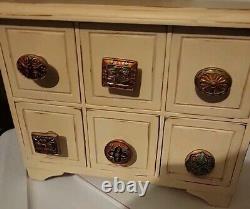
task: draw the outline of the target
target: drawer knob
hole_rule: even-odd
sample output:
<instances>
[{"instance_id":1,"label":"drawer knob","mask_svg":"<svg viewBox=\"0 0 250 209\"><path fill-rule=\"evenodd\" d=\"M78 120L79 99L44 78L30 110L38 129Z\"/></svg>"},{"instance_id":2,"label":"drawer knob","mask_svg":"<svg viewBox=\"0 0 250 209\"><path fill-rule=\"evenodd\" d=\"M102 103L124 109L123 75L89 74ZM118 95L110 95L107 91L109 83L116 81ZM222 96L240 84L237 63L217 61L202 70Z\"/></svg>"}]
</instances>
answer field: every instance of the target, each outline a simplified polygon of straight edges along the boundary
<instances>
[{"instance_id":1,"label":"drawer knob","mask_svg":"<svg viewBox=\"0 0 250 209\"><path fill-rule=\"evenodd\" d=\"M187 171L191 173L196 176L201 176L209 174L214 168L215 166L215 159L213 155L207 151L205 150L195 150L190 153L189 153L187 157L186 156L185 164Z\"/></svg>"},{"instance_id":2,"label":"drawer knob","mask_svg":"<svg viewBox=\"0 0 250 209\"><path fill-rule=\"evenodd\" d=\"M50 131L46 133L34 132L31 133L33 143L35 151L35 152L43 154L52 155L60 155L59 137L58 134L55 133Z\"/></svg>"},{"instance_id":3,"label":"drawer knob","mask_svg":"<svg viewBox=\"0 0 250 209\"><path fill-rule=\"evenodd\" d=\"M127 166L132 157L132 150L130 145L123 140L112 140L114 141L110 141L105 147L104 152L107 159L111 162L115 164L123 166Z\"/></svg>"},{"instance_id":4,"label":"drawer knob","mask_svg":"<svg viewBox=\"0 0 250 209\"><path fill-rule=\"evenodd\" d=\"M43 57L31 54L27 54L22 56L17 60L17 67L21 74L25 76L26 78L36 80L40 79L44 79L46 76L49 66L47 62Z\"/></svg>"},{"instance_id":5,"label":"drawer knob","mask_svg":"<svg viewBox=\"0 0 250 209\"><path fill-rule=\"evenodd\" d=\"M199 97L203 100L211 103L220 102L224 100L229 96L232 83L232 79L230 75L224 70L219 68L213 67L210 67L203 69L198 72L195 77L195 82L196 92Z\"/></svg>"},{"instance_id":6,"label":"drawer knob","mask_svg":"<svg viewBox=\"0 0 250 209\"><path fill-rule=\"evenodd\" d=\"M134 91L137 85L138 69L138 65L137 61L125 59L104 57L102 61L102 86L105 87L114 88L114 89L130 91Z\"/></svg>"}]
</instances>

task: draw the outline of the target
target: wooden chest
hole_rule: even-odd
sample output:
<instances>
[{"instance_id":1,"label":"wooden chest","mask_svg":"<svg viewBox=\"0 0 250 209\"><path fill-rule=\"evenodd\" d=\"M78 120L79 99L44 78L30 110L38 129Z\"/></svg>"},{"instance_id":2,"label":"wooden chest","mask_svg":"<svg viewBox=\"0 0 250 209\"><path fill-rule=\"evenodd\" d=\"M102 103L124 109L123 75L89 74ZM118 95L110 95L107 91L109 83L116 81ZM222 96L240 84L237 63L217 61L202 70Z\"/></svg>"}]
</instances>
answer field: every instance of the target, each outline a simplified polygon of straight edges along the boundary
<instances>
[{"instance_id":1,"label":"wooden chest","mask_svg":"<svg viewBox=\"0 0 250 209\"><path fill-rule=\"evenodd\" d=\"M99 0L92 2L86 1L75 1L71 2L50 0L37 5L34 1L0 1L0 66L8 96L9 102L28 174L32 178L40 180L66 173L112 177L116 176L129 180L147 180L156 184L184 189L216 206L228 206L237 184L245 154L250 140L249 116L250 110L250 81L249 77L250 63L250 8L249 4L230 3L226 9L222 4L205 2L200 4L188 5L184 3L165 3L161 1L144 1L142 6L130 1L116 5Z\"/></svg>"}]
</instances>

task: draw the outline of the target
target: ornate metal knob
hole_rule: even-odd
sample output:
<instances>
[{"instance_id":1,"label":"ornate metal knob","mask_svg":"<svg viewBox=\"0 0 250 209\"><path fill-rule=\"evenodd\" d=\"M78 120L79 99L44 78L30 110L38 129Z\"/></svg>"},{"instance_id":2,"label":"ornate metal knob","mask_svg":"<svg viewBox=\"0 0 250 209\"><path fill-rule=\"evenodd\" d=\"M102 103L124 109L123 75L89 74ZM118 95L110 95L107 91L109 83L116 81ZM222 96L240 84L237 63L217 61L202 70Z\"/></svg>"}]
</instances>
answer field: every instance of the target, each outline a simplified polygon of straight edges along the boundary
<instances>
[{"instance_id":1,"label":"ornate metal knob","mask_svg":"<svg viewBox=\"0 0 250 209\"><path fill-rule=\"evenodd\" d=\"M50 155L60 155L61 153L59 143L59 136L55 133L50 131L46 133L34 132L31 133L33 143L35 151L35 152Z\"/></svg>"},{"instance_id":2,"label":"ornate metal knob","mask_svg":"<svg viewBox=\"0 0 250 209\"><path fill-rule=\"evenodd\" d=\"M116 58L111 58L107 57L102 59L102 86L117 89L130 91L134 91L136 87L137 83L138 71L138 64L136 61L132 60Z\"/></svg>"},{"instance_id":3,"label":"ornate metal knob","mask_svg":"<svg viewBox=\"0 0 250 209\"><path fill-rule=\"evenodd\" d=\"M224 70L219 68L214 67L210 67L201 70L196 74L194 82L195 82L196 92L199 97L203 100L207 102L213 103L216 102L220 102L226 99L230 93L230 89L232 84L232 79L230 75Z\"/></svg>"},{"instance_id":4,"label":"ornate metal knob","mask_svg":"<svg viewBox=\"0 0 250 209\"><path fill-rule=\"evenodd\" d=\"M118 165L125 166L128 164L132 157L132 150L129 144L122 140L112 140L114 141L110 141L105 147L104 152L107 159L111 162Z\"/></svg>"},{"instance_id":5,"label":"ornate metal knob","mask_svg":"<svg viewBox=\"0 0 250 209\"><path fill-rule=\"evenodd\" d=\"M36 80L45 78L46 75L49 67L47 66L49 66L47 62L43 57L31 54L27 54L22 56L17 60L17 67L21 74L25 76L26 78Z\"/></svg>"},{"instance_id":6,"label":"ornate metal knob","mask_svg":"<svg viewBox=\"0 0 250 209\"><path fill-rule=\"evenodd\" d=\"M193 174L193 175L200 176L209 174L213 169L215 165L215 160L212 154L205 150L195 150L190 153L189 153L187 157L186 156L185 164L187 171Z\"/></svg>"}]
</instances>

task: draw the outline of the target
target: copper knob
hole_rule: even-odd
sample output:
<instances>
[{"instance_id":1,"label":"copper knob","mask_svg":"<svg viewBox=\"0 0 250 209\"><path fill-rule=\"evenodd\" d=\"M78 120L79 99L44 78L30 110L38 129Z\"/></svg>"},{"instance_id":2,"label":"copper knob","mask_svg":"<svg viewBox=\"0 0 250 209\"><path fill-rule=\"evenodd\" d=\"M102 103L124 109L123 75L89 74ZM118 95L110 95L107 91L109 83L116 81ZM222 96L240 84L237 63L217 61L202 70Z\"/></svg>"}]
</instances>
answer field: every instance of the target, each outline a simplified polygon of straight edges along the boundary
<instances>
[{"instance_id":1,"label":"copper knob","mask_svg":"<svg viewBox=\"0 0 250 209\"><path fill-rule=\"evenodd\" d=\"M17 60L17 68L21 74L25 76L26 78L36 80L40 79L44 79L46 76L49 66L47 62L43 57L31 54L27 54L22 56Z\"/></svg>"},{"instance_id":2,"label":"copper knob","mask_svg":"<svg viewBox=\"0 0 250 209\"><path fill-rule=\"evenodd\" d=\"M105 147L104 152L107 159L111 162L118 165L125 166L128 164L132 157L132 149L130 145L123 140L111 140Z\"/></svg>"},{"instance_id":3,"label":"copper knob","mask_svg":"<svg viewBox=\"0 0 250 209\"><path fill-rule=\"evenodd\" d=\"M133 91L134 91L137 85L138 73L138 65L137 61L125 59L116 58L104 57L102 61L102 86L120 90Z\"/></svg>"},{"instance_id":4,"label":"copper knob","mask_svg":"<svg viewBox=\"0 0 250 209\"><path fill-rule=\"evenodd\" d=\"M224 70L219 68L213 67L209 67L201 70L196 74L194 81L197 95L203 100L211 103L220 102L224 100L229 96L232 83L232 79L230 75Z\"/></svg>"},{"instance_id":5,"label":"copper knob","mask_svg":"<svg viewBox=\"0 0 250 209\"><path fill-rule=\"evenodd\" d=\"M213 155L209 152L205 150L203 150L197 149L199 150L195 150L188 154L187 158L186 156L185 164L187 171L191 173L196 176L201 176L209 174L214 168L215 166L215 159Z\"/></svg>"},{"instance_id":6,"label":"copper knob","mask_svg":"<svg viewBox=\"0 0 250 209\"><path fill-rule=\"evenodd\" d=\"M43 154L52 155L60 155L61 153L59 142L59 135L51 131L50 131L46 133L36 132L32 132L31 134L35 152Z\"/></svg>"}]
</instances>

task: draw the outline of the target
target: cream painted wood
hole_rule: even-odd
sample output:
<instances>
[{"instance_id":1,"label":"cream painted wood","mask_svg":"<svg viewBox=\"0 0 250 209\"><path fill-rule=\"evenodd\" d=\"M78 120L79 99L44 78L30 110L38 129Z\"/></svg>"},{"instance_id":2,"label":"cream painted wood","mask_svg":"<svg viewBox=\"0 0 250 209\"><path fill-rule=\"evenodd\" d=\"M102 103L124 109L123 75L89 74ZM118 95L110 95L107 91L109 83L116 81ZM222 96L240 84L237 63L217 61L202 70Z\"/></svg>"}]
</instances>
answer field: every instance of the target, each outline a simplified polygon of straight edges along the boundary
<instances>
[{"instance_id":1,"label":"cream painted wood","mask_svg":"<svg viewBox=\"0 0 250 209\"><path fill-rule=\"evenodd\" d=\"M80 103L78 68L76 54L75 37L73 25L72 23L30 23L24 22L22 26L16 25L1 25L0 29L4 55L6 62L8 74L12 90L13 96L30 98L34 99L53 100L68 102ZM45 79L44 79L39 83L27 78L20 73L16 67L16 63L19 57L26 54L33 54L44 57L50 66L50 68Z\"/></svg>"},{"instance_id":2,"label":"cream painted wood","mask_svg":"<svg viewBox=\"0 0 250 209\"><path fill-rule=\"evenodd\" d=\"M197 29L193 28L174 28L172 42L172 46L170 62L169 83L168 88L166 110L172 112L179 112L192 114L207 115L226 117L248 118L250 109L249 103L250 99L250 81L249 76L250 62L247 55L250 53L250 44L249 31L245 32L245 37L243 31L218 30L201 28ZM232 76L232 85L229 97L222 102L214 103L205 102L197 96L194 83L194 78L198 71L208 67L215 67L222 68Z\"/></svg>"},{"instance_id":3,"label":"cream painted wood","mask_svg":"<svg viewBox=\"0 0 250 209\"><path fill-rule=\"evenodd\" d=\"M87 104L105 105L112 106L134 108L156 110L160 110L161 100L162 81L165 55L166 35L165 27L147 27L112 25L96 25L96 27L82 24L81 27L81 42L82 48L84 76L86 88L86 100ZM113 91L106 87L102 87L102 59L105 57L122 58L138 61L138 66L141 76L137 81L137 89L133 93L125 91Z\"/></svg>"},{"instance_id":4,"label":"cream painted wood","mask_svg":"<svg viewBox=\"0 0 250 209\"><path fill-rule=\"evenodd\" d=\"M81 53L81 48L80 31L80 23L75 22L74 24L75 40L76 47L77 61L79 73L79 83L81 99L81 104L82 106L86 106L85 99L85 91L83 75L83 65Z\"/></svg>"},{"instance_id":5,"label":"cream painted wood","mask_svg":"<svg viewBox=\"0 0 250 209\"><path fill-rule=\"evenodd\" d=\"M172 26L169 26L167 30L167 40L165 52L165 63L163 77L162 97L161 112L164 113L165 113L166 99L167 99L166 96L168 88L168 78L169 74L170 60L171 51L172 39L173 34L172 31L173 30Z\"/></svg>"},{"instance_id":6,"label":"cream painted wood","mask_svg":"<svg viewBox=\"0 0 250 209\"><path fill-rule=\"evenodd\" d=\"M213 2L203 1L161 1L143 0L139 2L129 0L125 1L101 0L46 0L38 4L33 0L5 0L0 2L0 43L4 57L0 56L0 65L11 109L28 173L32 178L42 180L54 175L61 175L65 172L81 175L91 175L111 177L116 176L129 180L149 180L155 184L184 189L213 205L227 206L236 187L244 158L249 142L249 83L248 79L249 63L249 31L240 29L232 30L232 28L250 28L250 3L231 1L226 4L222 1ZM102 89L100 75L92 70L101 70L100 57L105 56L120 56L126 58L137 58L144 65L143 88L138 97L132 97L110 94L106 89ZM30 82L21 82L26 88L24 92L17 85L21 79L14 69L14 60L22 51L26 52L35 51L56 65L62 60L67 62L63 69L60 89L57 93L52 89L39 88ZM233 78L233 85L230 97L222 103L214 104L202 103L192 91L194 71L191 66L202 67L202 63L219 65L229 71ZM61 158L45 156L34 152L30 136L31 131L44 131L52 127L66 136L71 156ZM127 168L113 166L104 156L104 146L113 137L123 137L137 150L137 161ZM186 172L183 162L186 155L195 148L205 148L216 157L216 167L210 175L202 178L195 177ZM78 21L86 23L70 22L6 21L1 18ZM180 60L185 64L185 68L176 68L179 52L183 54ZM189 26L229 27L230 29L193 28ZM177 100L186 104L176 107ZM120 23L145 24L149 25L128 25ZM64 52L66 59L59 59ZM117 40L123 40L121 45L117 44ZM173 25L168 31L166 25ZM66 37L66 42L62 41L62 36ZM183 73L181 77L177 77L178 73ZM101 21L106 24L96 24ZM188 26L184 28L175 25ZM164 116L166 125L164 130ZM182 49L178 51L181 43ZM179 94L173 95L178 90Z\"/></svg>"},{"instance_id":7,"label":"cream painted wood","mask_svg":"<svg viewBox=\"0 0 250 209\"><path fill-rule=\"evenodd\" d=\"M78 4L83 3L81 4L102 5L110 5L129 6L133 6L154 7L169 7L167 6L175 7L180 6L178 7L183 7L187 6L191 8L194 7L215 8L219 9L220 8L226 8L231 9L234 5L234 9L244 9L242 8L248 9L250 5L250 2L247 0L240 0L242 1L234 0L220 0L214 1L206 0L191 2L187 2L182 0L168 1L154 0L156 1L148 0L141 0L140 2L136 2L132 0L122 1L118 2L115 0L91 0L93 1L87 0L42 0L44 1L40 3L41 5L51 3L55 3L59 4L60 3L65 5ZM17 3L15 2L24 3L36 3L36 1L34 0L2 0L2 2L6 2ZM227 1L228 5L224 5L225 1Z\"/></svg>"},{"instance_id":8,"label":"cream painted wood","mask_svg":"<svg viewBox=\"0 0 250 209\"><path fill-rule=\"evenodd\" d=\"M229 118L223 117L225 118L219 117L210 116L204 115L199 115L178 113L169 112L166 112L162 114L167 118L170 117L187 118L210 120L215 121L232 122L244 124L247 124L249 120L247 117L247 119L245 118L246 119L238 118Z\"/></svg>"},{"instance_id":9,"label":"cream painted wood","mask_svg":"<svg viewBox=\"0 0 250 209\"><path fill-rule=\"evenodd\" d=\"M232 199L232 194L226 194L219 192L203 192L199 191L187 190L187 192L200 198L204 200L209 204L212 206L216 205L218 207L229 207L230 204Z\"/></svg>"},{"instance_id":10,"label":"cream painted wood","mask_svg":"<svg viewBox=\"0 0 250 209\"><path fill-rule=\"evenodd\" d=\"M86 108L88 109L92 109L112 111L124 112L128 112L135 113L133 112L144 114L155 115L159 115L163 112L156 110L158 111L152 110L137 109L135 110L130 108L126 108L116 107L108 106L92 105L86 104Z\"/></svg>"},{"instance_id":11,"label":"cream painted wood","mask_svg":"<svg viewBox=\"0 0 250 209\"><path fill-rule=\"evenodd\" d=\"M248 128L245 135L241 148L239 156L237 160L237 164L233 176L232 184L226 187L210 185L206 184L195 184L191 182L185 181L180 181L173 178L163 179L162 176L160 178L148 176L132 176L123 172L119 173L119 177L124 179L131 180L144 180L142 181L150 180L151 183L174 187L185 189L188 189L188 192L197 196L207 201L210 205L224 206L224 207L228 205L238 180L239 173L241 168L249 141L248 135L250 129ZM77 173L81 175L87 175L106 176L111 178L115 175L112 172L108 173L104 170L89 168L82 169L72 168L68 171L68 168L57 165L53 166L46 164L40 165L39 169L35 169L35 170L32 174L33 178L37 179L42 178L40 179L46 178L45 172L52 168L53 169L49 171L51 176L58 174L59 176L61 170ZM29 164L29 166L34 167L38 166L33 161L33 165ZM216 198L215 194L220 194L221 198ZM41 178L41 175L45 175L45 176Z\"/></svg>"},{"instance_id":12,"label":"cream painted wood","mask_svg":"<svg viewBox=\"0 0 250 209\"><path fill-rule=\"evenodd\" d=\"M49 100L50 101L44 100L40 100L25 98L16 97L12 97L15 102L25 102L30 103L45 104L58 106L62 106L66 105L67 107L78 108L78 109L82 108L83 104L77 103L70 103L60 102L52 100L51 101Z\"/></svg>"},{"instance_id":13,"label":"cream painted wood","mask_svg":"<svg viewBox=\"0 0 250 209\"><path fill-rule=\"evenodd\" d=\"M235 191L236 191L242 167L247 150L249 146L249 142L250 126L247 124L244 134L240 147L236 162L230 183L230 185L226 186L221 186L209 184L195 183L191 181L181 181L173 175L162 175L156 180L152 180L154 183L171 187L186 189L190 193L199 197L206 201L210 204L214 206L225 207L229 205L231 198ZM221 198L220 199L216 198L214 194L220 194ZM163 161L164 156L162 156ZM164 149L165 154L166 150ZM236 124L238 123L233 123ZM165 157L166 159L166 154Z\"/></svg>"},{"instance_id":14,"label":"cream painted wood","mask_svg":"<svg viewBox=\"0 0 250 209\"><path fill-rule=\"evenodd\" d=\"M207 0L186 1L184 0L166 1L162 0L148 0L136 1L128 0L124 1L108 0L76 0L72 1L66 0L49 0L43 1L38 4L36 0L2 0L0 3L0 18L17 19L50 20L77 21L88 22L121 23L144 24L171 25L204 26L225 27L250 28L250 5L249 1L240 1L232 0L226 2L222 0L213 1Z\"/></svg>"},{"instance_id":15,"label":"cream painted wood","mask_svg":"<svg viewBox=\"0 0 250 209\"><path fill-rule=\"evenodd\" d=\"M234 123L204 120L194 119L167 118L165 123L163 151L161 169L161 176L168 175L173 177L181 181L187 181L215 185L228 186L230 183L244 134L245 129L244 125ZM185 165L185 157L191 152L198 149L202 149L211 153L215 159L215 167L211 173L202 177L197 177L187 172Z\"/></svg>"},{"instance_id":16,"label":"cream painted wood","mask_svg":"<svg viewBox=\"0 0 250 209\"><path fill-rule=\"evenodd\" d=\"M35 180L41 180L39 181L45 180L50 177L55 176L59 176L64 174L64 172L62 171L49 170L36 168L28 168L27 170L29 177Z\"/></svg>"},{"instance_id":17,"label":"cream painted wood","mask_svg":"<svg viewBox=\"0 0 250 209\"><path fill-rule=\"evenodd\" d=\"M25 147L28 160L33 161L39 164L39 161L44 162L51 164L58 164L66 166L80 166L85 167L86 163L85 150L82 119L82 115L80 110L59 106L54 106L20 102L21 103L16 103L16 106L23 137L23 142ZM46 133L50 131L54 132L59 135L60 146L62 151L62 155L58 156L46 155L35 152L31 136L31 132L39 132Z\"/></svg>"},{"instance_id":18,"label":"cream painted wood","mask_svg":"<svg viewBox=\"0 0 250 209\"><path fill-rule=\"evenodd\" d=\"M154 175L155 167L158 133L158 125L159 117L140 114L130 113L113 112L94 110L87 111L90 154L90 167L93 168L107 171L107 173L112 173L113 175L117 175L124 173L130 176L150 176ZM107 143L116 139L121 139L128 143L134 150L131 161L133 164L126 167L118 166L108 161L104 153L104 149Z\"/></svg>"}]
</instances>

